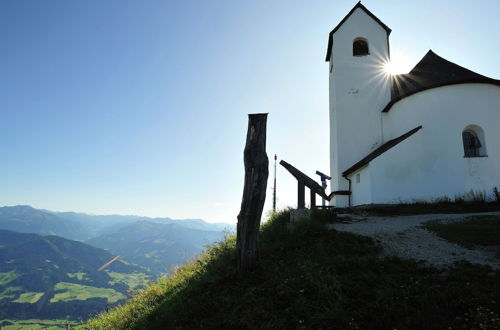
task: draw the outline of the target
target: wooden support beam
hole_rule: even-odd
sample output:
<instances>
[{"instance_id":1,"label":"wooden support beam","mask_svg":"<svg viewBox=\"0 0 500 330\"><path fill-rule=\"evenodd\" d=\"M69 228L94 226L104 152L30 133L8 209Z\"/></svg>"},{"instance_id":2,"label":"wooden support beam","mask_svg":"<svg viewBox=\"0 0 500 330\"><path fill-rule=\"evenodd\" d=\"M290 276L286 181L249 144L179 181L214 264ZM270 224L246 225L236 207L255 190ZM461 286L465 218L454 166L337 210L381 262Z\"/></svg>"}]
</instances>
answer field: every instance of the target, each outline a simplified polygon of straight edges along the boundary
<instances>
[{"instance_id":1,"label":"wooden support beam","mask_svg":"<svg viewBox=\"0 0 500 330\"><path fill-rule=\"evenodd\" d=\"M297 208L300 209L304 209L305 207L305 185L303 181L299 180L298 181L298 203Z\"/></svg>"},{"instance_id":2,"label":"wooden support beam","mask_svg":"<svg viewBox=\"0 0 500 330\"><path fill-rule=\"evenodd\" d=\"M315 208L316 206L316 193L312 190L310 190L310 208L311 210Z\"/></svg>"}]
</instances>

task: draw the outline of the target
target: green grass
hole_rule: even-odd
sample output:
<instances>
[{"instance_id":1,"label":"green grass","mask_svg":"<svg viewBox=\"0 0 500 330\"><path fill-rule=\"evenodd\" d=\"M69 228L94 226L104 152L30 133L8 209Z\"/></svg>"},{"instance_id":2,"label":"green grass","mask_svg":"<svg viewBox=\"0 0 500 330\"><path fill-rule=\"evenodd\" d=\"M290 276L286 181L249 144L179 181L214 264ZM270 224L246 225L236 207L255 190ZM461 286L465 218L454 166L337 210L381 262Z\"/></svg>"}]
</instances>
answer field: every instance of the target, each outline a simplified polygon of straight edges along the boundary
<instances>
[{"instance_id":1,"label":"green grass","mask_svg":"<svg viewBox=\"0 0 500 330\"><path fill-rule=\"evenodd\" d=\"M470 201L460 201L458 202L444 199L442 200L436 200L431 202L419 201L408 203L356 207L349 209L344 209L336 208L337 211L342 212L376 216L399 216L425 214L442 214L465 213L488 212L500 211L500 203L492 202Z\"/></svg>"},{"instance_id":2,"label":"green grass","mask_svg":"<svg viewBox=\"0 0 500 330\"><path fill-rule=\"evenodd\" d=\"M434 199L429 201L423 200L417 200L409 202L401 202L397 204L369 205L344 209L336 208L336 210L341 212L356 213L365 215L384 216L398 216L424 214L439 213L464 213L500 211L500 201L491 198L485 192L475 191L471 191L465 194L455 196L454 198L444 197Z\"/></svg>"},{"instance_id":3,"label":"green grass","mask_svg":"<svg viewBox=\"0 0 500 330\"><path fill-rule=\"evenodd\" d=\"M423 329L478 328L498 329L500 286L500 272L494 272L488 267L466 263L457 264L447 269L427 267L417 261L379 257L380 247L371 238L327 229L318 221L298 224L293 231L287 230L288 212L273 215L271 220L263 224L260 239L260 259L258 267L252 272L242 275L235 270L235 239L231 236L218 245L212 247L198 260L181 267L170 277L161 279L142 290L124 305L90 320L86 326L90 329L329 329Z\"/></svg>"},{"instance_id":4,"label":"green grass","mask_svg":"<svg viewBox=\"0 0 500 330\"><path fill-rule=\"evenodd\" d=\"M72 283L64 282L58 282L54 287L54 291L63 291L55 294L53 298L50 299L50 303L54 303L60 301L65 302L75 300L86 300L92 298L106 298L109 303L114 303L122 299L127 298L123 294L112 289L104 288L100 288L89 286Z\"/></svg>"},{"instance_id":5,"label":"green grass","mask_svg":"<svg viewBox=\"0 0 500 330\"><path fill-rule=\"evenodd\" d=\"M2 290L4 291L0 292L0 300L5 299L12 299L19 295L19 293L17 292L22 291L24 290L20 287L8 287L4 289Z\"/></svg>"},{"instance_id":6,"label":"green grass","mask_svg":"<svg viewBox=\"0 0 500 330\"><path fill-rule=\"evenodd\" d=\"M150 252L145 254L144 256L147 258L151 258L160 253L162 252L159 250L154 250ZM158 243L157 241L159 240L155 240L154 243Z\"/></svg>"},{"instance_id":7,"label":"green grass","mask_svg":"<svg viewBox=\"0 0 500 330\"><path fill-rule=\"evenodd\" d=\"M20 275L16 274L15 270L12 271L8 272L0 272L0 285L5 285L10 282L17 278Z\"/></svg>"},{"instance_id":8,"label":"green grass","mask_svg":"<svg viewBox=\"0 0 500 330\"><path fill-rule=\"evenodd\" d=\"M70 278L75 278L80 281L85 280L83 279L88 279L88 276L87 278L86 273L81 272L77 272L75 273L67 273L66 275Z\"/></svg>"},{"instance_id":9,"label":"green grass","mask_svg":"<svg viewBox=\"0 0 500 330\"><path fill-rule=\"evenodd\" d=\"M16 300L13 300L13 302L20 303L28 303L32 304L37 302L44 294L44 292L24 292L26 293L22 293Z\"/></svg>"},{"instance_id":10,"label":"green grass","mask_svg":"<svg viewBox=\"0 0 500 330\"><path fill-rule=\"evenodd\" d=\"M126 284L129 288L133 290L140 287L144 287L146 285L150 282L148 275L143 273L137 273L127 274L114 272L110 271L105 271L114 279L108 282L111 286L117 283L122 283Z\"/></svg>"},{"instance_id":11,"label":"green grass","mask_svg":"<svg viewBox=\"0 0 500 330\"><path fill-rule=\"evenodd\" d=\"M424 223L424 227L429 230L436 233L439 236L445 239L462 245L468 247L475 245L492 246L500 247L500 216L488 215L478 216L468 217L460 221L445 223L440 222L439 220L431 221Z\"/></svg>"},{"instance_id":12,"label":"green grass","mask_svg":"<svg viewBox=\"0 0 500 330\"><path fill-rule=\"evenodd\" d=\"M60 320L43 320L39 319L17 320L13 320L7 319L5 320L1 320L0 323L1 329L6 330L42 330L40 329L49 330L58 330L65 327L68 324L74 326L78 324L76 321Z\"/></svg>"}]
</instances>

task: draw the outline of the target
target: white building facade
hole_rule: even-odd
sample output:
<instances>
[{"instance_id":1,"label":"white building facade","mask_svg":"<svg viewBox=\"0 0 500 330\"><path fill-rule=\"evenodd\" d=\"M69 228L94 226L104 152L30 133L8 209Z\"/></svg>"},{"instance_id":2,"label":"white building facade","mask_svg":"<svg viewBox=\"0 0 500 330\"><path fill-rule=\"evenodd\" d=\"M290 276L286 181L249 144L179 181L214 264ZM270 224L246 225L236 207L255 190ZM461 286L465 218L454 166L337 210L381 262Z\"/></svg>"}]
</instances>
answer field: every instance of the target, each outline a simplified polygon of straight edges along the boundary
<instances>
[{"instance_id":1,"label":"white building facade","mask_svg":"<svg viewBox=\"0 0 500 330\"><path fill-rule=\"evenodd\" d=\"M341 207L371 204L387 204L423 200L430 201L446 197L466 196L470 191L492 194L493 187L500 187L500 81L480 75L448 61L429 51L415 67L407 74L392 76L384 72L384 65L390 60L389 41L390 29L362 5L358 3L330 34L326 60L329 64L330 136L330 154L333 198L331 204Z\"/></svg>"}]
</instances>

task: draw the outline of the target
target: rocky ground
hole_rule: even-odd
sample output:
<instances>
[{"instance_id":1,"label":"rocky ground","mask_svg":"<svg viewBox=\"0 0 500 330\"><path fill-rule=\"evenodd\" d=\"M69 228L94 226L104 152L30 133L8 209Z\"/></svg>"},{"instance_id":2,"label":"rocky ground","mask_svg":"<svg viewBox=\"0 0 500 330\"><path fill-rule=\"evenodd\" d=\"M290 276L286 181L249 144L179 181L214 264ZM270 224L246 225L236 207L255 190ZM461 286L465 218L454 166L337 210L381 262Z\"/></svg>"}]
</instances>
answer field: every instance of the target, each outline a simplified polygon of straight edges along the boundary
<instances>
[{"instance_id":1,"label":"rocky ground","mask_svg":"<svg viewBox=\"0 0 500 330\"><path fill-rule=\"evenodd\" d=\"M428 231L422 225L423 221L438 220L447 222L460 220L466 217L477 215L500 215L500 212L491 212L489 213L447 214L432 214L409 216L378 217L370 216L365 217L347 214L338 216L346 221L342 223L336 223L328 225L333 229L351 232L372 237L383 245L383 255L392 255L419 260L441 267L461 260L465 260L470 262L489 265L500 270L500 260L494 252L483 247L476 247L469 249L447 241Z\"/></svg>"}]
</instances>

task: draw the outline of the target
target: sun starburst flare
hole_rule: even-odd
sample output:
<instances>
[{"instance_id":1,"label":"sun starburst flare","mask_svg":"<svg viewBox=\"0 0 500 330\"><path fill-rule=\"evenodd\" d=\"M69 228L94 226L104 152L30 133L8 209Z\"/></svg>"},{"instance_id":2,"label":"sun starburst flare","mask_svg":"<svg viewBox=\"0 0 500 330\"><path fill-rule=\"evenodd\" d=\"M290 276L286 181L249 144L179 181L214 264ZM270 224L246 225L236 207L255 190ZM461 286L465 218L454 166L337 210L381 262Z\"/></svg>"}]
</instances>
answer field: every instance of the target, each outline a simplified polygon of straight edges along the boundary
<instances>
[{"instance_id":1,"label":"sun starburst flare","mask_svg":"<svg viewBox=\"0 0 500 330\"><path fill-rule=\"evenodd\" d=\"M391 59L393 60L388 61L383 64L383 72L389 75L395 75L399 74L408 73L409 71L409 66L403 61L395 59Z\"/></svg>"}]
</instances>

